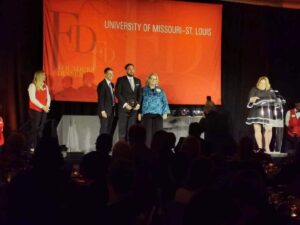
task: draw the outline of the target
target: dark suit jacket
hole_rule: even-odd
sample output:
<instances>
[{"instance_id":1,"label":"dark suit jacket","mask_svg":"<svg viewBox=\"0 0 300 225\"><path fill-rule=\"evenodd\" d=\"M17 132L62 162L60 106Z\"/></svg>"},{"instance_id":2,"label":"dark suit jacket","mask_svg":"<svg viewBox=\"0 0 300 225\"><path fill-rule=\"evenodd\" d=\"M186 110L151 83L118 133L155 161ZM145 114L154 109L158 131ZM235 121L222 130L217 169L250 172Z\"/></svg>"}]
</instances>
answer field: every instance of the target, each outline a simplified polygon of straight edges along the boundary
<instances>
[{"instance_id":1,"label":"dark suit jacket","mask_svg":"<svg viewBox=\"0 0 300 225\"><path fill-rule=\"evenodd\" d=\"M116 88L116 96L118 99L119 108L122 109L124 104L129 102L131 99L135 99L138 104L141 104L142 96L141 80L135 77L134 78L135 88L133 92L132 90L129 81L127 77L128 76L122 76L117 79Z\"/></svg>"},{"instance_id":2,"label":"dark suit jacket","mask_svg":"<svg viewBox=\"0 0 300 225\"><path fill-rule=\"evenodd\" d=\"M113 104L114 98L111 93L110 87L108 85L106 80L104 79L99 83L97 88L98 100L98 114L99 116L101 111L107 111L105 112L109 115L108 116L112 114L113 110ZM112 82L112 87L114 87Z\"/></svg>"}]
</instances>

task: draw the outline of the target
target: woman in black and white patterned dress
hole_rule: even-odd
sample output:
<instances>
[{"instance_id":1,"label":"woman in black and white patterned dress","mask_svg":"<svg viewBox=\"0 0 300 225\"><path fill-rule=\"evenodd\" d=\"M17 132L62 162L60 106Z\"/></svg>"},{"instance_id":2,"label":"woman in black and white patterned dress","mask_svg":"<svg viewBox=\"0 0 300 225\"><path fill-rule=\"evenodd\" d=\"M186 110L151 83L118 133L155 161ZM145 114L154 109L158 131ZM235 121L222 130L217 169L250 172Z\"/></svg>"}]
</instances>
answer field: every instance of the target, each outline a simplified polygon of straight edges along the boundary
<instances>
[{"instance_id":1,"label":"woman in black and white patterned dress","mask_svg":"<svg viewBox=\"0 0 300 225\"><path fill-rule=\"evenodd\" d=\"M264 149L266 153L270 153L270 144L272 136L272 129L274 121L274 116L272 107L276 100L276 96L274 92L271 87L268 77L262 75L258 80L256 86L251 89L249 96L249 101L247 107L250 108L249 114L247 118L246 125L253 125L255 138L257 144L259 149L257 150L262 151ZM265 145L263 149L263 137ZM262 133L263 129L265 131Z\"/></svg>"}]
</instances>

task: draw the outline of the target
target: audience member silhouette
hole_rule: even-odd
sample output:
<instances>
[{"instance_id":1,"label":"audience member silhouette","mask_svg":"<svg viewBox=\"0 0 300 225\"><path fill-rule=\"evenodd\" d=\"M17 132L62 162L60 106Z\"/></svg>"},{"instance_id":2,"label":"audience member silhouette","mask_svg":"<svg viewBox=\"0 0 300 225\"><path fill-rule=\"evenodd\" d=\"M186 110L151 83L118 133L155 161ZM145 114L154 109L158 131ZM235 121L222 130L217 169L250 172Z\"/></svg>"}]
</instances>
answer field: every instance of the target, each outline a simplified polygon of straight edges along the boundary
<instances>
[{"instance_id":1,"label":"audience member silhouette","mask_svg":"<svg viewBox=\"0 0 300 225\"><path fill-rule=\"evenodd\" d=\"M29 165L14 161L6 165L3 160L6 154L22 158L25 140L23 136L16 133L7 139L6 148L0 155L0 172L16 165L21 165L15 177L6 185L5 198L2 193L2 186L0 186L0 209L5 209L0 214L0 222L10 225L28 224L32 225L97 224L109 225L114 224L159 224L181 225L202 224L213 225L234 224L257 225L270 224L275 225L287 224L286 217L281 217L279 212L272 209L268 203L267 185L287 184L287 194L294 193L299 195L300 154L289 160L287 165L283 165L279 174L274 177L266 177L262 166L265 159L263 154L252 152L253 142L248 137L241 139L239 147L240 153L239 157L231 158L225 157L237 147L231 142L221 141L223 150L206 155L203 151L203 147L196 124L190 126L189 136L184 138L179 150L174 154L173 150L176 139L175 135L162 130L154 134L150 150L145 144L146 132L142 125L136 124L129 129L129 143L120 140L112 147L112 138L107 134L100 135L96 142L96 150L83 156L80 165L80 179L75 179L65 170L64 163L57 139L44 137L38 145ZM109 154L112 149L112 160Z\"/></svg>"},{"instance_id":2,"label":"audience member silhouette","mask_svg":"<svg viewBox=\"0 0 300 225\"><path fill-rule=\"evenodd\" d=\"M189 166L193 160L194 160L201 155L201 144L200 142L197 138L189 136L185 138L181 146L180 150L176 153L175 158L174 169L176 180L176 182L178 186L182 185L182 182L187 173Z\"/></svg>"},{"instance_id":3,"label":"audience member silhouette","mask_svg":"<svg viewBox=\"0 0 300 225\"><path fill-rule=\"evenodd\" d=\"M111 159L112 158L110 154L112 149L112 141L113 143L112 136L110 134L106 134L106 133L98 136L96 142L96 152L101 155L101 156L107 160L107 166L110 163Z\"/></svg>"},{"instance_id":4,"label":"audience member silhouette","mask_svg":"<svg viewBox=\"0 0 300 225\"><path fill-rule=\"evenodd\" d=\"M189 125L189 129L188 132L189 136L192 136L200 139L201 131L199 124L200 123L194 122L193 122Z\"/></svg>"},{"instance_id":5,"label":"audience member silhouette","mask_svg":"<svg viewBox=\"0 0 300 225\"><path fill-rule=\"evenodd\" d=\"M129 143L131 147L135 169L136 175L135 173L134 193L137 199L139 200L138 203L142 211L148 211L152 204L155 197L154 190L155 187L153 171L153 154L150 150L145 144L146 138L146 130L143 126L139 124L135 124L130 127L128 135L129 139Z\"/></svg>"},{"instance_id":6,"label":"audience member silhouette","mask_svg":"<svg viewBox=\"0 0 300 225\"><path fill-rule=\"evenodd\" d=\"M129 145L126 141L122 140L121 140L114 144L112 151L112 160L115 161L119 160L120 159L124 159L131 160L133 159L132 152Z\"/></svg>"},{"instance_id":7,"label":"audience member silhouette","mask_svg":"<svg viewBox=\"0 0 300 225\"><path fill-rule=\"evenodd\" d=\"M173 199L175 194L176 186L175 188L176 182L173 169L174 159L174 155L170 147L172 147L168 141L169 136L167 132L163 130L156 132L153 137L151 146L151 150L153 154L153 169L156 188L157 197L161 204L164 205L169 201Z\"/></svg>"},{"instance_id":8,"label":"audience member silhouette","mask_svg":"<svg viewBox=\"0 0 300 225\"><path fill-rule=\"evenodd\" d=\"M38 225L43 224L47 225L60 224L64 224L64 216L63 207L58 207L66 204L65 198L68 193L67 188L68 178L67 174L63 170L63 158L61 154L57 140L50 138L43 138L38 144L33 156L32 169L26 171L17 175L12 181L9 187L8 194L8 218L9 224L25 224Z\"/></svg>"},{"instance_id":9,"label":"audience member silhouette","mask_svg":"<svg viewBox=\"0 0 300 225\"><path fill-rule=\"evenodd\" d=\"M195 194L187 206L184 214L183 223L185 225L196 225L200 224L211 225L236 224L237 224L237 219L239 216L239 212L238 208L228 194L224 191L219 190L215 190L211 188L202 190Z\"/></svg>"},{"instance_id":10,"label":"audience member silhouette","mask_svg":"<svg viewBox=\"0 0 300 225\"><path fill-rule=\"evenodd\" d=\"M68 207L69 209L68 216L69 214L69 219L72 223L70 224L88 224L92 225L101 224L101 222L105 220L106 216L106 205L108 201L108 193L106 177L108 170L108 164L106 155L94 151L86 154L83 157L80 164L80 173L83 178L82 184L75 185L76 188L74 188L70 195L69 203Z\"/></svg>"},{"instance_id":11,"label":"audience member silhouette","mask_svg":"<svg viewBox=\"0 0 300 225\"><path fill-rule=\"evenodd\" d=\"M113 163L110 168L108 174L108 179L109 199L107 211L107 224L115 224L130 225L135 224L136 218L138 214L138 208L135 200L132 195L132 192L134 184L134 175L135 171L133 162L126 160L118 160Z\"/></svg>"},{"instance_id":12,"label":"audience member silhouette","mask_svg":"<svg viewBox=\"0 0 300 225\"><path fill-rule=\"evenodd\" d=\"M209 158L201 157L192 162L187 172L187 176L184 182L183 183L182 187L177 190L175 200L180 203L187 204L190 200L193 195L197 190L205 188L213 182L214 173L214 169L213 162Z\"/></svg>"},{"instance_id":13,"label":"audience member silhouette","mask_svg":"<svg viewBox=\"0 0 300 225\"><path fill-rule=\"evenodd\" d=\"M275 212L267 202L266 183L262 173L252 168L250 169L243 169L238 172L235 172L228 182L228 186L226 188L228 195L234 201L236 205L239 209L239 214L233 216L239 220L240 224L250 225L251 224L285 224L275 213Z\"/></svg>"},{"instance_id":14,"label":"audience member silhouette","mask_svg":"<svg viewBox=\"0 0 300 225\"><path fill-rule=\"evenodd\" d=\"M222 154L233 154L233 152L224 152L224 145L227 144L232 144L232 139L229 133L228 123L228 119L226 115L226 114L219 112L213 102L208 102L205 106L205 112L204 110L205 116L201 119L199 123L201 133L204 132L204 138L208 143L210 147L211 145L211 154L215 153Z\"/></svg>"}]
</instances>

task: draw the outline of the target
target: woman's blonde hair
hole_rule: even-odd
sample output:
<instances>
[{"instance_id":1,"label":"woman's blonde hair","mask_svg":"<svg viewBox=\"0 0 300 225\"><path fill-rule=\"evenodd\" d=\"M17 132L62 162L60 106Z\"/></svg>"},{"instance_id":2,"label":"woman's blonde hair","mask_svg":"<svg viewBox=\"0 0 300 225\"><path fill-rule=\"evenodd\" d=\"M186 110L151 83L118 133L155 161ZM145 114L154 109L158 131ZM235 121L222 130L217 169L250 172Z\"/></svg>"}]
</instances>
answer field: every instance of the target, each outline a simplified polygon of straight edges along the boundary
<instances>
[{"instance_id":1,"label":"woman's blonde hair","mask_svg":"<svg viewBox=\"0 0 300 225\"><path fill-rule=\"evenodd\" d=\"M260 90L261 90L260 85L260 83L263 79L266 83L266 89L264 90L270 90L271 88L271 86L269 80L267 76L263 76L259 77L259 78L256 84L256 88Z\"/></svg>"},{"instance_id":2,"label":"woman's blonde hair","mask_svg":"<svg viewBox=\"0 0 300 225\"><path fill-rule=\"evenodd\" d=\"M39 70L35 72L34 75L33 82L35 85L37 90L40 90L44 88L45 74L46 73L42 70Z\"/></svg>"},{"instance_id":3,"label":"woman's blonde hair","mask_svg":"<svg viewBox=\"0 0 300 225\"><path fill-rule=\"evenodd\" d=\"M155 76L157 79L157 86L159 82L159 78L157 73L150 73L147 78L146 80L146 84L148 87L151 77L151 76Z\"/></svg>"}]
</instances>

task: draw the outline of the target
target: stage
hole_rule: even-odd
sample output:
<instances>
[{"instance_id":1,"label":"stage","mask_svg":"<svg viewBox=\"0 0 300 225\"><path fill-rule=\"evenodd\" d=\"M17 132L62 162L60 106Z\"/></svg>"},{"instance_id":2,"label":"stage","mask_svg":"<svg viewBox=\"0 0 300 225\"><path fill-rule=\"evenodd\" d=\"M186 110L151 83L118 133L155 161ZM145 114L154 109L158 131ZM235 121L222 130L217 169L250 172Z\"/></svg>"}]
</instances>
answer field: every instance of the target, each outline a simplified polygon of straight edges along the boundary
<instances>
[{"instance_id":1,"label":"stage","mask_svg":"<svg viewBox=\"0 0 300 225\"><path fill-rule=\"evenodd\" d=\"M69 152L81 152L86 153L90 151L95 150L95 146L96 140L99 134L100 128L100 121L98 116L78 115L63 115L57 127L57 134L60 145L65 145ZM200 116L171 116L164 121L163 125L164 129L168 132L173 132L176 137L176 143L180 137L186 137L188 134L188 128L191 122L199 122L202 117ZM113 137L113 143L118 142L118 124Z\"/></svg>"}]
</instances>

